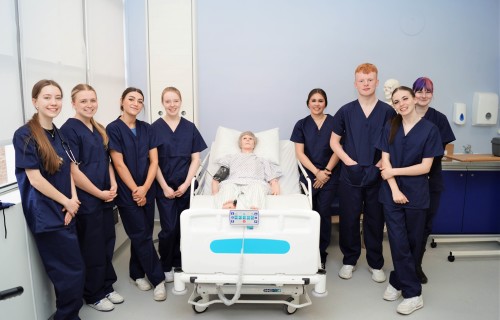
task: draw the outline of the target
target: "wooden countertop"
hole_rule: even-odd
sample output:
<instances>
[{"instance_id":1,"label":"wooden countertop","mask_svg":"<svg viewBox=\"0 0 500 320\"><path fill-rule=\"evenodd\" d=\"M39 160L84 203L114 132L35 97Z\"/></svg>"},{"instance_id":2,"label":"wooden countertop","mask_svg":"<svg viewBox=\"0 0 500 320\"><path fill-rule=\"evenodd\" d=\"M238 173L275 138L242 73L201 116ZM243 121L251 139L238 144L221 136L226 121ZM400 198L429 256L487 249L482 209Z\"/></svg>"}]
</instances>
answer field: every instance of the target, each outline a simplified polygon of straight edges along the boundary
<instances>
[{"instance_id":1,"label":"wooden countertop","mask_svg":"<svg viewBox=\"0 0 500 320\"><path fill-rule=\"evenodd\" d=\"M453 154L451 155L446 155L445 157L449 159L455 160L463 162L468 162L495 161L500 161L500 157L496 156L494 156L491 154Z\"/></svg>"}]
</instances>

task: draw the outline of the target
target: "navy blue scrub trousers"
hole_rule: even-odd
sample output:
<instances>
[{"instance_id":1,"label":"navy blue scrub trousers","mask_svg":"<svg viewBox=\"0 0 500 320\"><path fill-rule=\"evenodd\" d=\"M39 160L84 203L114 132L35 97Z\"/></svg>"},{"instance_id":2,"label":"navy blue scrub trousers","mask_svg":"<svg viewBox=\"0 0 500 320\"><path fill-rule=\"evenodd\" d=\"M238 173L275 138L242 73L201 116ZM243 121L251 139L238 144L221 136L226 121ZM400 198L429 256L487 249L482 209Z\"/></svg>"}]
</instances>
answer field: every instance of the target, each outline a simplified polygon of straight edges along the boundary
<instances>
[{"instance_id":1,"label":"navy blue scrub trousers","mask_svg":"<svg viewBox=\"0 0 500 320\"><path fill-rule=\"evenodd\" d=\"M73 224L72 226L64 229L34 234L39 253L47 274L54 286L56 301L56 311L54 315L54 320L80 320L78 313L83 304L83 293L85 276L84 263L81 255L76 231Z\"/></svg>"},{"instance_id":2,"label":"navy blue scrub trousers","mask_svg":"<svg viewBox=\"0 0 500 320\"><path fill-rule=\"evenodd\" d=\"M157 198L157 204L160 217L161 230L158 235L159 243L158 249L163 270L165 272L171 271L172 267L181 267L180 236L180 216L183 211L189 208L190 200L190 190L189 188L182 197L171 199L165 197Z\"/></svg>"},{"instance_id":3,"label":"navy blue scrub trousers","mask_svg":"<svg viewBox=\"0 0 500 320\"><path fill-rule=\"evenodd\" d=\"M366 251L366 257L369 266L374 269L382 269L384 262L382 241L383 243L384 215L382 207L378 200L380 186L379 182L373 186L357 187L352 186L340 180L339 185L339 242L340 248L344 256L343 261L343 265L356 265L361 253L360 222L360 216L363 212L363 234Z\"/></svg>"},{"instance_id":4,"label":"navy blue scrub trousers","mask_svg":"<svg viewBox=\"0 0 500 320\"><path fill-rule=\"evenodd\" d=\"M415 268L416 262L420 255L426 215L426 209L407 209L391 205L384 204L384 210L388 233L394 269L390 274L389 283L398 290L402 290L402 294L404 298L411 298L421 295L422 287Z\"/></svg>"},{"instance_id":5,"label":"navy blue scrub trousers","mask_svg":"<svg viewBox=\"0 0 500 320\"><path fill-rule=\"evenodd\" d=\"M146 205L142 207L136 205L130 206L119 206L119 210L123 223L126 232L131 241L131 248L129 266L129 274L132 280L147 277L154 287L166 279L162 269L160 261L153 243L152 235L154 226L154 213L155 205L153 200L150 204L149 200Z\"/></svg>"}]
</instances>

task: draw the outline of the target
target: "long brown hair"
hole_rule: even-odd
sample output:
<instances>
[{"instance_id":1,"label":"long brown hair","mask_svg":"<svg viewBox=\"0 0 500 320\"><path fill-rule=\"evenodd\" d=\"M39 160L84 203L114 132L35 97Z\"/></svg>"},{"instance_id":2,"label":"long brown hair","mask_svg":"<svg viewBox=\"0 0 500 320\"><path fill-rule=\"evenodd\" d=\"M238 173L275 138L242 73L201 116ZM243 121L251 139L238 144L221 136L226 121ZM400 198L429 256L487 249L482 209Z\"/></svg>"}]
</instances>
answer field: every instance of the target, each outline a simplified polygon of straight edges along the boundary
<instances>
[{"instance_id":1,"label":"long brown hair","mask_svg":"<svg viewBox=\"0 0 500 320\"><path fill-rule=\"evenodd\" d=\"M29 139L33 139L36 143L38 152L40 156L44 169L51 175L57 172L62 164L62 160L57 153L47 137L40 123L38 113L35 113L31 119L26 123L31 133L30 137L26 143L29 143ZM39 81L33 86L32 93L32 99L37 99L42 89L47 86L55 86L60 90L62 98L62 90L59 84L52 80L43 79ZM54 124L54 130L56 130Z\"/></svg>"},{"instance_id":2,"label":"long brown hair","mask_svg":"<svg viewBox=\"0 0 500 320\"><path fill-rule=\"evenodd\" d=\"M398 113L391 121L391 128L389 138L389 145L390 143L391 145L394 140L396 134L402 123L402 118L401 114ZM411 88L404 86L400 86L393 91L391 97L393 97L396 92L399 91L407 91L414 98L415 98L415 94L413 90Z\"/></svg>"},{"instance_id":3,"label":"long brown hair","mask_svg":"<svg viewBox=\"0 0 500 320\"><path fill-rule=\"evenodd\" d=\"M91 123L96 129L102 137L103 141L104 148L106 149L108 148L109 138L104 127L99 123L92 117L90 120ZM93 91L96 95L97 98L97 94L94 88L88 84L78 84L72 89L71 94L71 99L74 104L76 98L76 94L82 91Z\"/></svg>"}]
</instances>

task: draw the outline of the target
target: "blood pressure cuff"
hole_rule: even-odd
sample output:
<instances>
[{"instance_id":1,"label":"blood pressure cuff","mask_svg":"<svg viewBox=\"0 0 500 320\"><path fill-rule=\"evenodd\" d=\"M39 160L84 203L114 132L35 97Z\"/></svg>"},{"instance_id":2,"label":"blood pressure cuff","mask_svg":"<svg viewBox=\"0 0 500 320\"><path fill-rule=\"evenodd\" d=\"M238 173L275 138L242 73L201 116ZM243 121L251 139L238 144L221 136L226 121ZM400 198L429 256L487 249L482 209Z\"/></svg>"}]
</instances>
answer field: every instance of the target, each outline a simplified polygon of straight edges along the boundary
<instances>
[{"instance_id":1,"label":"blood pressure cuff","mask_svg":"<svg viewBox=\"0 0 500 320\"><path fill-rule=\"evenodd\" d=\"M229 172L230 172L228 167L222 166L221 166L213 177L213 179L219 182L223 181L224 180L229 176Z\"/></svg>"}]
</instances>

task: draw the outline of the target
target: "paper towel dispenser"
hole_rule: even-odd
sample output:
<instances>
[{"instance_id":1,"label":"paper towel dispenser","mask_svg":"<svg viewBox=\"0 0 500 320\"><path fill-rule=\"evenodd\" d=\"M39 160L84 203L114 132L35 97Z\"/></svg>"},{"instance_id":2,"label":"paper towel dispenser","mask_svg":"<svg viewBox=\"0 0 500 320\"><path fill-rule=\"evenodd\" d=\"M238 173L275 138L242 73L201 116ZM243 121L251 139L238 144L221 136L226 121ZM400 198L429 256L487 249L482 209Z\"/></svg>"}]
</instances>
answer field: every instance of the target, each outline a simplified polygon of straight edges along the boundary
<instances>
[{"instance_id":1,"label":"paper towel dispenser","mask_svg":"<svg viewBox=\"0 0 500 320\"><path fill-rule=\"evenodd\" d=\"M477 126L493 126L497 124L498 112L498 96L496 93L486 92L475 92L473 97L472 116L472 125Z\"/></svg>"}]
</instances>

